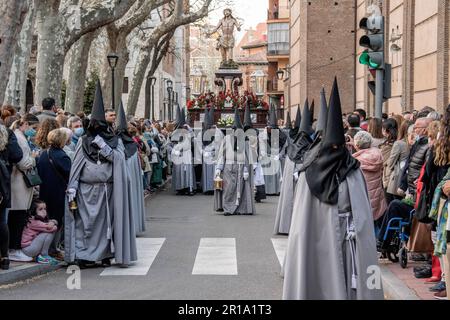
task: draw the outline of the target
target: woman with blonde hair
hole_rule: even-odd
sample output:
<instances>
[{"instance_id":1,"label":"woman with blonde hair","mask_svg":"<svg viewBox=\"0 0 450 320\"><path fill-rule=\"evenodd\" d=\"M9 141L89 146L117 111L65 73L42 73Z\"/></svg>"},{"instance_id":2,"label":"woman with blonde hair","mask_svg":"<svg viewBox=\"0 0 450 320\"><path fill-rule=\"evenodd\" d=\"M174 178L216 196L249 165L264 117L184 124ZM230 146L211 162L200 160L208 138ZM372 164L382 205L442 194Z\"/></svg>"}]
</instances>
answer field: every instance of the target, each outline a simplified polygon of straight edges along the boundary
<instances>
[{"instance_id":1,"label":"woman with blonde hair","mask_svg":"<svg viewBox=\"0 0 450 320\"><path fill-rule=\"evenodd\" d=\"M63 148L67 145L68 137L67 132L62 128L50 131L47 137L47 142L48 148L42 151L37 164L38 171L43 183L40 185L39 198L47 204L47 211L49 219L55 219L58 223L58 230L53 243L50 249L50 255L58 259L63 260L62 255L57 252L57 246L61 236L61 232L64 221L64 211L66 191L71 169L71 160L68 155L64 152Z\"/></svg>"},{"instance_id":2,"label":"woman with blonde hair","mask_svg":"<svg viewBox=\"0 0 450 320\"><path fill-rule=\"evenodd\" d=\"M35 140L36 145L42 150L46 149L50 146L48 142L48 134L53 130L60 128L60 126L58 122L54 119L45 119L42 123L38 131L37 132Z\"/></svg>"}]
</instances>

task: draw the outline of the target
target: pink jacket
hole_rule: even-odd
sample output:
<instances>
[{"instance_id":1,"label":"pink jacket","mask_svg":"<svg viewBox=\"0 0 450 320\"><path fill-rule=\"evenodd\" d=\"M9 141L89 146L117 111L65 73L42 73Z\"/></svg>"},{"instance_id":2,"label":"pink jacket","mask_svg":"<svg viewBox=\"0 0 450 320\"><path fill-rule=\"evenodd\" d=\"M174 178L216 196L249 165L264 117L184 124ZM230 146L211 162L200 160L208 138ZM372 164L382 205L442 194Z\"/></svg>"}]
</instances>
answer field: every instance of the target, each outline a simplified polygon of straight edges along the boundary
<instances>
[{"instance_id":1,"label":"pink jacket","mask_svg":"<svg viewBox=\"0 0 450 320\"><path fill-rule=\"evenodd\" d=\"M22 234L22 239L21 244L22 248L28 247L37 236L41 233L53 233L57 231L57 226L52 227L47 223L32 218L28 224L27 225Z\"/></svg>"},{"instance_id":2,"label":"pink jacket","mask_svg":"<svg viewBox=\"0 0 450 320\"><path fill-rule=\"evenodd\" d=\"M361 163L361 168L366 181L369 197L373 211L374 220L378 220L384 213L387 208L387 205L384 192L382 179L383 175L383 156L381 150L377 148L362 149L352 155Z\"/></svg>"}]
</instances>

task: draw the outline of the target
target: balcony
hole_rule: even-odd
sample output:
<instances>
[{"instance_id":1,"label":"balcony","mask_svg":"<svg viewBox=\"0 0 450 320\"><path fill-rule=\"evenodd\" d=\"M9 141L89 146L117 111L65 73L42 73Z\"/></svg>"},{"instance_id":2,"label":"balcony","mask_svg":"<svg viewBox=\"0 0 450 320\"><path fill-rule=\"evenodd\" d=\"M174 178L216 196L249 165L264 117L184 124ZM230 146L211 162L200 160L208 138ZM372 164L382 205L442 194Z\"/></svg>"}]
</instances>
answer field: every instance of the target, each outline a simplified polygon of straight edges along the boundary
<instances>
[{"instance_id":1,"label":"balcony","mask_svg":"<svg viewBox=\"0 0 450 320\"><path fill-rule=\"evenodd\" d=\"M290 53L288 49L274 49L272 50L268 50L267 53L268 56L289 56Z\"/></svg>"},{"instance_id":2,"label":"balcony","mask_svg":"<svg viewBox=\"0 0 450 320\"><path fill-rule=\"evenodd\" d=\"M273 77L271 80L267 80L267 91L270 93L282 93L284 89L284 86L283 81L278 80L278 78L277 77Z\"/></svg>"}]
</instances>

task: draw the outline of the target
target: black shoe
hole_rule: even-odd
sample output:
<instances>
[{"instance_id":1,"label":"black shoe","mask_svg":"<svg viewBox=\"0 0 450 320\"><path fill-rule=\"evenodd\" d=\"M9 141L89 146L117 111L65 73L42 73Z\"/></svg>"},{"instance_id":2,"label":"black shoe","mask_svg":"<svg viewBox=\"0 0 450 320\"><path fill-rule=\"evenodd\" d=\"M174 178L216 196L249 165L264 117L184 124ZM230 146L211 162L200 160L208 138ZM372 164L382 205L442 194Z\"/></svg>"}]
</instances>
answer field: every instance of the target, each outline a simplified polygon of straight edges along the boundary
<instances>
[{"instance_id":1,"label":"black shoe","mask_svg":"<svg viewBox=\"0 0 450 320\"><path fill-rule=\"evenodd\" d=\"M10 261L9 258L3 258L0 263L0 268L3 270L9 270L10 265Z\"/></svg>"},{"instance_id":2,"label":"black shoe","mask_svg":"<svg viewBox=\"0 0 450 320\"><path fill-rule=\"evenodd\" d=\"M416 278L421 279L430 278L432 276L432 272L431 269L425 269L414 273Z\"/></svg>"},{"instance_id":3,"label":"black shoe","mask_svg":"<svg viewBox=\"0 0 450 320\"><path fill-rule=\"evenodd\" d=\"M231 214L229 213L224 213L224 216L231 216Z\"/></svg>"},{"instance_id":4,"label":"black shoe","mask_svg":"<svg viewBox=\"0 0 450 320\"><path fill-rule=\"evenodd\" d=\"M431 267L427 265L423 265L425 266L414 267L414 269L413 269L415 273L418 272L422 272L428 269L432 270L431 269Z\"/></svg>"},{"instance_id":5,"label":"black shoe","mask_svg":"<svg viewBox=\"0 0 450 320\"><path fill-rule=\"evenodd\" d=\"M111 267L111 259L107 258L105 260L104 258L101 262L102 267L107 268Z\"/></svg>"},{"instance_id":6,"label":"black shoe","mask_svg":"<svg viewBox=\"0 0 450 320\"><path fill-rule=\"evenodd\" d=\"M97 267L97 264L95 262L84 260L77 260L76 263L80 269L88 269Z\"/></svg>"},{"instance_id":7,"label":"black shoe","mask_svg":"<svg viewBox=\"0 0 450 320\"><path fill-rule=\"evenodd\" d=\"M443 281L442 281L438 283L434 286L430 288L429 287L429 291L434 292L440 292L444 290L446 290L446 283Z\"/></svg>"}]
</instances>

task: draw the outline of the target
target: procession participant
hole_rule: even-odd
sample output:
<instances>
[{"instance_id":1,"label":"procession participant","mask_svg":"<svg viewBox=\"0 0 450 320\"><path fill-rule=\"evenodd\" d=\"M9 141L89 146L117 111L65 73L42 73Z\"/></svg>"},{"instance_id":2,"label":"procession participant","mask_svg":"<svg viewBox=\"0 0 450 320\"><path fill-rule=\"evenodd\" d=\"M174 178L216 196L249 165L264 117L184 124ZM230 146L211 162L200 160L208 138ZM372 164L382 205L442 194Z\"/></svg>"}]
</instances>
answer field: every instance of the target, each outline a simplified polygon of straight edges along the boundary
<instances>
[{"instance_id":1,"label":"procession participant","mask_svg":"<svg viewBox=\"0 0 450 320\"><path fill-rule=\"evenodd\" d=\"M364 179L358 163L351 155L346 147L339 94L336 78L333 85L328 116L327 127L318 156L305 171L300 173L294 200L294 208L284 267L284 278L283 299L315 300L376 299L384 299L381 283L376 283L373 287L369 286L371 273L369 267L378 266L372 213Z\"/></svg>"},{"instance_id":2,"label":"procession participant","mask_svg":"<svg viewBox=\"0 0 450 320\"><path fill-rule=\"evenodd\" d=\"M206 194L214 194L214 181L215 165L214 160L215 156L215 152L214 135L212 137L210 133L214 132L213 125L214 127L214 106L211 106L210 110L205 110L205 116L204 129L202 143L203 150L202 155L202 192Z\"/></svg>"},{"instance_id":3,"label":"procession participant","mask_svg":"<svg viewBox=\"0 0 450 320\"><path fill-rule=\"evenodd\" d=\"M275 107L272 106L269 117L269 122L266 128L260 136L260 143L261 153L260 160L264 173L265 186L267 195L279 195L281 188L282 165L284 164L284 158L287 146L287 137L282 130L279 130ZM276 133L278 136L278 141L273 141L272 137L272 133ZM276 142L277 146L272 146L272 142Z\"/></svg>"},{"instance_id":4,"label":"procession participant","mask_svg":"<svg viewBox=\"0 0 450 320\"><path fill-rule=\"evenodd\" d=\"M223 187L223 192L218 193L217 196L222 194L221 205L225 216L236 215L251 215L255 213L255 209L253 197L253 170L252 165L249 161L249 154L246 146L243 128L240 118L238 109L236 107L233 128L233 134L228 134L223 140L219 149L216 170L216 180L222 173ZM218 208L216 199L214 207Z\"/></svg>"},{"instance_id":5,"label":"procession participant","mask_svg":"<svg viewBox=\"0 0 450 320\"><path fill-rule=\"evenodd\" d=\"M85 135L81 137L77 145L67 190L68 198L65 215L65 261L69 263L77 263L82 267L95 266L97 261L101 261L102 266L107 267L111 265L111 259L115 257L115 262L123 266L128 266L131 262L137 260L134 223L133 216L129 209L128 191L129 179L127 172L123 144L114 133L106 122L101 87L98 80L90 122Z\"/></svg>"},{"instance_id":6,"label":"procession participant","mask_svg":"<svg viewBox=\"0 0 450 320\"><path fill-rule=\"evenodd\" d=\"M172 133L170 138L171 142L171 159L173 163L172 174L172 187L175 192L176 190L177 195L187 195L191 196L195 195L196 185L195 187L196 181L193 163L192 143L193 133L188 131L189 127L187 126L184 113L184 109L180 110L178 107L177 112L177 117L175 127L175 131Z\"/></svg>"},{"instance_id":7,"label":"procession participant","mask_svg":"<svg viewBox=\"0 0 450 320\"><path fill-rule=\"evenodd\" d=\"M116 125L117 135L124 145L124 150L127 168L130 181L128 198L129 202L129 208L134 217L135 226L135 230L137 234L145 233L145 216L144 193L143 181L142 176L143 176L141 164L139 157L137 145L128 131L128 125L123 105L121 100L119 107Z\"/></svg>"},{"instance_id":8,"label":"procession participant","mask_svg":"<svg viewBox=\"0 0 450 320\"><path fill-rule=\"evenodd\" d=\"M313 134L311 119L311 115L308 104L308 100L306 100L301 118L301 123L299 133L294 141L288 146L288 156L286 160L283 175L282 184L275 222L274 230L274 234L289 234L291 223L295 189L298 175L293 176L296 171L295 167L300 165L303 161L303 157L306 151L312 143L311 135Z\"/></svg>"}]
</instances>

